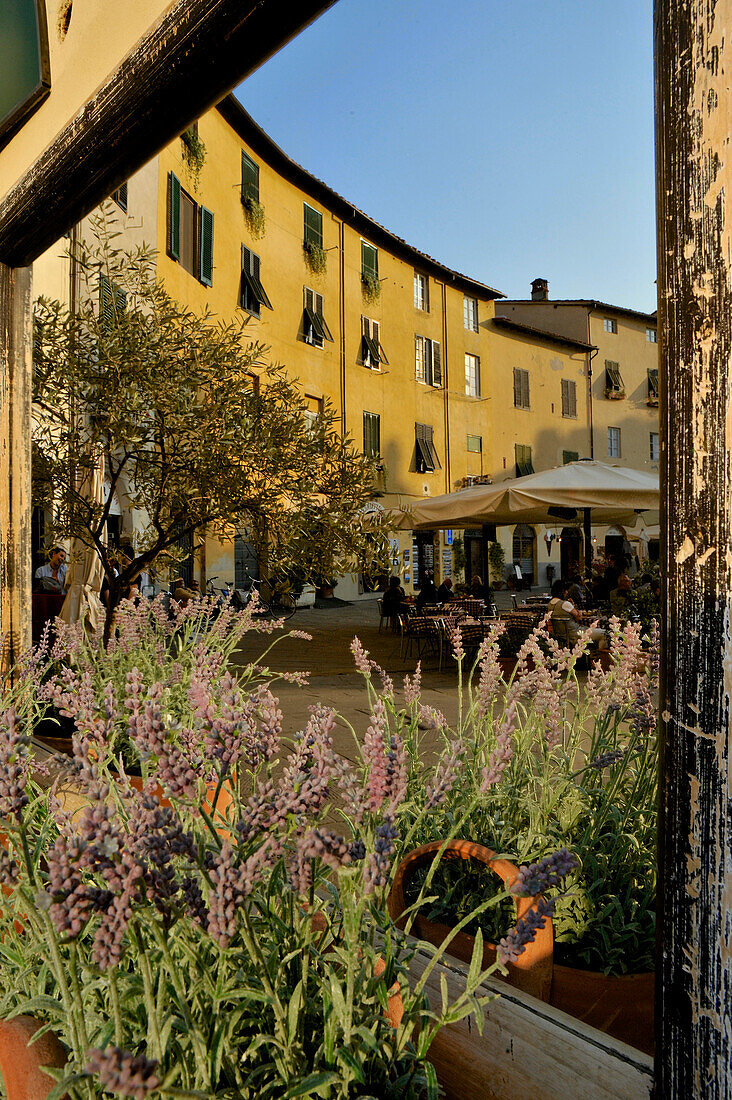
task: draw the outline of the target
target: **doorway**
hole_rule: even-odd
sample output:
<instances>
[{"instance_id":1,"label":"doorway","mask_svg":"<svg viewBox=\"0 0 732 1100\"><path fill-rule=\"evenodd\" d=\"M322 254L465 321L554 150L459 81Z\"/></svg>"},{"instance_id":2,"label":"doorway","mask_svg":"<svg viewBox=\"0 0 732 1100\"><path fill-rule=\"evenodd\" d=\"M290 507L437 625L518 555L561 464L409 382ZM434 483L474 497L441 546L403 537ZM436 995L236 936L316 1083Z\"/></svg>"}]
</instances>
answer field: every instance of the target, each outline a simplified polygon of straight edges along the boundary
<instances>
[{"instance_id":1,"label":"doorway","mask_svg":"<svg viewBox=\"0 0 732 1100\"><path fill-rule=\"evenodd\" d=\"M427 574L434 575L434 532L419 532L413 534L413 561L415 568L414 584L416 588L421 588Z\"/></svg>"},{"instance_id":2,"label":"doorway","mask_svg":"<svg viewBox=\"0 0 732 1100\"><path fill-rule=\"evenodd\" d=\"M566 527L561 530L560 541L560 556L561 576L563 580L569 580L575 572L581 569L581 556L582 542L579 530L574 527Z\"/></svg>"},{"instance_id":3,"label":"doorway","mask_svg":"<svg viewBox=\"0 0 732 1100\"><path fill-rule=\"evenodd\" d=\"M534 528L526 524L516 525L513 536L513 563L520 567L523 580L526 585L531 586L535 583L536 575L536 533Z\"/></svg>"}]
</instances>

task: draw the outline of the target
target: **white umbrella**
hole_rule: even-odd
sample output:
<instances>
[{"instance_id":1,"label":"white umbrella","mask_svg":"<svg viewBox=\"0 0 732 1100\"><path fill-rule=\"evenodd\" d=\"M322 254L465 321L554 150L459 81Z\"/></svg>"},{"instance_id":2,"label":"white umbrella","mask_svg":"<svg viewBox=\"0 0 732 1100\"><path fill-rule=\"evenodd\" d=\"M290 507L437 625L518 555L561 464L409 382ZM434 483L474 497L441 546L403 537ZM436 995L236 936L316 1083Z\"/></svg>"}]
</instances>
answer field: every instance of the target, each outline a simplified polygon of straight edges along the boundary
<instances>
[{"instance_id":1,"label":"white umbrella","mask_svg":"<svg viewBox=\"0 0 732 1100\"><path fill-rule=\"evenodd\" d=\"M659 506L659 475L589 460L580 460L552 469L490 485L481 485L415 503L394 516L399 527L411 530L462 527L488 523L503 525L519 523L543 523L574 518L567 509L577 513L591 510L594 523L633 523L639 511L657 510Z\"/></svg>"},{"instance_id":2,"label":"white umbrella","mask_svg":"<svg viewBox=\"0 0 732 1100\"><path fill-rule=\"evenodd\" d=\"M104 577L104 571L100 558L94 549L75 538L71 543L70 564L67 576L67 594L59 616L68 623L82 621L88 630L101 631L105 613L99 595ZM93 471L86 477L82 490L92 502L103 504L105 500L104 469L104 460L102 456Z\"/></svg>"}]
</instances>

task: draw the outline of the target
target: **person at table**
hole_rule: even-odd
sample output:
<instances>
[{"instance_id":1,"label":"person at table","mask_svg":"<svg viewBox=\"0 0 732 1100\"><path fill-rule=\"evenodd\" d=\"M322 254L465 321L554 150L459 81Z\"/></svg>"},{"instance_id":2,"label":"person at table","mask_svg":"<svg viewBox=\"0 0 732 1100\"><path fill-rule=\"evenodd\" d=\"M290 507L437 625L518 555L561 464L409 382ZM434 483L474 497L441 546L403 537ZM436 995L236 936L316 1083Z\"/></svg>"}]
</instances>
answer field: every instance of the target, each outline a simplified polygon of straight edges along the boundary
<instances>
[{"instance_id":1,"label":"person at table","mask_svg":"<svg viewBox=\"0 0 732 1100\"><path fill-rule=\"evenodd\" d=\"M399 615L403 608L406 597L404 589L403 589L397 576L390 577L388 587L384 594L382 601L382 611L384 616L388 616L393 627L395 625Z\"/></svg>"},{"instance_id":2,"label":"person at table","mask_svg":"<svg viewBox=\"0 0 732 1100\"><path fill-rule=\"evenodd\" d=\"M616 586L610 592L609 601L611 614L625 620L629 613L629 602L632 589L632 582L627 572L624 572L618 577Z\"/></svg>"},{"instance_id":3,"label":"person at table","mask_svg":"<svg viewBox=\"0 0 732 1100\"><path fill-rule=\"evenodd\" d=\"M425 604L439 604L440 602L432 573L427 573L424 578L418 595L416 601L416 608L421 611Z\"/></svg>"},{"instance_id":4,"label":"person at table","mask_svg":"<svg viewBox=\"0 0 732 1100\"><path fill-rule=\"evenodd\" d=\"M567 582L560 579L554 582L551 591L551 598L548 607L552 622L560 622L566 630L566 635L570 645L574 646L581 635L586 633L581 624L581 613L568 597L568 587ZM595 627L589 631L590 640L602 649L607 647L607 643L605 631Z\"/></svg>"},{"instance_id":5,"label":"person at table","mask_svg":"<svg viewBox=\"0 0 732 1100\"><path fill-rule=\"evenodd\" d=\"M441 603L446 603L454 599L454 594L452 590L453 586L452 577L446 577L437 590L437 601Z\"/></svg>"},{"instance_id":6,"label":"person at table","mask_svg":"<svg viewBox=\"0 0 732 1100\"><path fill-rule=\"evenodd\" d=\"M470 589L470 597L477 600L481 600L488 604L492 602L492 592L489 586L484 585L479 574L474 574L471 580Z\"/></svg>"},{"instance_id":7,"label":"person at table","mask_svg":"<svg viewBox=\"0 0 732 1100\"><path fill-rule=\"evenodd\" d=\"M67 573L66 552L62 547L56 546L50 552L48 562L37 569L35 573L35 578L39 590L46 592L63 593Z\"/></svg>"},{"instance_id":8,"label":"person at table","mask_svg":"<svg viewBox=\"0 0 732 1100\"><path fill-rule=\"evenodd\" d=\"M581 609L589 606L589 596L582 576L578 569L574 569L572 573L567 591L567 598L573 602L576 607Z\"/></svg>"}]
</instances>

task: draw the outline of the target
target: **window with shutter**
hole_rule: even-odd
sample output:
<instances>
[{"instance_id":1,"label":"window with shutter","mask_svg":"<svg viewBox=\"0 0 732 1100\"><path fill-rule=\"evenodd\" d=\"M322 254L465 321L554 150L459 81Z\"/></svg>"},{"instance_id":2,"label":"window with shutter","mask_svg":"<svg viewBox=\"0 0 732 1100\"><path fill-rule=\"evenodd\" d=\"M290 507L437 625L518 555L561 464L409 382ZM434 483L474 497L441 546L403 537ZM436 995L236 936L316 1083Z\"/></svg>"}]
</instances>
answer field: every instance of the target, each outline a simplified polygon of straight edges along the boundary
<instances>
[{"instance_id":1,"label":"window with shutter","mask_svg":"<svg viewBox=\"0 0 732 1100\"><path fill-rule=\"evenodd\" d=\"M561 379L562 403L562 416L568 418L576 418L577 414L576 407L576 384L574 380Z\"/></svg>"},{"instance_id":2,"label":"window with shutter","mask_svg":"<svg viewBox=\"0 0 732 1100\"><path fill-rule=\"evenodd\" d=\"M127 296L117 284L111 283L107 275L101 275L99 282L99 307L98 305L100 323L106 326L111 325L118 319L120 314L126 309Z\"/></svg>"},{"instance_id":3,"label":"window with shutter","mask_svg":"<svg viewBox=\"0 0 732 1100\"><path fill-rule=\"evenodd\" d=\"M616 427L608 427L608 457L615 458L621 458L621 430Z\"/></svg>"},{"instance_id":4,"label":"window with shutter","mask_svg":"<svg viewBox=\"0 0 732 1100\"><path fill-rule=\"evenodd\" d=\"M380 370L383 364L388 365L388 360L384 352L383 346L380 341L380 323L362 315L361 363L366 367L373 370Z\"/></svg>"},{"instance_id":5,"label":"window with shutter","mask_svg":"<svg viewBox=\"0 0 732 1100\"><path fill-rule=\"evenodd\" d=\"M323 244L322 219L322 213L321 213L304 202L304 235L303 240L306 245L311 243L321 248Z\"/></svg>"},{"instance_id":6,"label":"window with shutter","mask_svg":"<svg viewBox=\"0 0 732 1100\"><path fill-rule=\"evenodd\" d=\"M651 461L655 462L659 461L660 455L659 433L651 432L650 435L650 457Z\"/></svg>"},{"instance_id":7,"label":"window with shutter","mask_svg":"<svg viewBox=\"0 0 732 1100\"><path fill-rule=\"evenodd\" d=\"M212 286L213 260L214 216L212 212L205 207L201 207L200 214L201 229L200 234L200 256L199 277L201 282L208 286Z\"/></svg>"},{"instance_id":8,"label":"window with shutter","mask_svg":"<svg viewBox=\"0 0 732 1100\"><path fill-rule=\"evenodd\" d=\"M464 328L469 331L478 332L478 306L477 299L469 297L464 297Z\"/></svg>"},{"instance_id":9,"label":"window with shutter","mask_svg":"<svg viewBox=\"0 0 732 1100\"><path fill-rule=\"evenodd\" d=\"M619 369L619 365L616 361L605 360L606 380L606 396L610 397L619 396L624 396L625 392L623 380Z\"/></svg>"},{"instance_id":10,"label":"window with shutter","mask_svg":"<svg viewBox=\"0 0 732 1100\"><path fill-rule=\"evenodd\" d=\"M415 334L415 380L421 383L425 382L424 347L424 339L420 336Z\"/></svg>"},{"instance_id":11,"label":"window with shutter","mask_svg":"<svg viewBox=\"0 0 732 1100\"><path fill-rule=\"evenodd\" d=\"M361 242L362 264L362 277L365 279L378 279L378 250L373 246L364 241Z\"/></svg>"},{"instance_id":12,"label":"window with shutter","mask_svg":"<svg viewBox=\"0 0 732 1100\"><path fill-rule=\"evenodd\" d=\"M432 426L416 423L415 428L416 463L417 472L421 473L433 471L441 466L434 444Z\"/></svg>"},{"instance_id":13,"label":"window with shutter","mask_svg":"<svg viewBox=\"0 0 732 1100\"><path fill-rule=\"evenodd\" d=\"M530 409L529 373L526 369L514 368L514 404L516 408Z\"/></svg>"},{"instance_id":14,"label":"window with shutter","mask_svg":"<svg viewBox=\"0 0 732 1100\"><path fill-rule=\"evenodd\" d=\"M526 476L534 473L532 458L532 446L515 444L515 451L516 473L516 477Z\"/></svg>"},{"instance_id":15,"label":"window with shutter","mask_svg":"<svg viewBox=\"0 0 732 1100\"><path fill-rule=\"evenodd\" d=\"M435 387L442 387L441 349L440 343L436 341L432 341L432 377L431 384Z\"/></svg>"},{"instance_id":16,"label":"window with shutter","mask_svg":"<svg viewBox=\"0 0 732 1100\"><path fill-rule=\"evenodd\" d=\"M467 451L471 452L482 453L482 436L478 435L469 435L467 437L467 443L466 447Z\"/></svg>"},{"instance_id":17,"label":"window with shutter","mask_svg":"<svg viewBox=\"0 0 732 1100\"><path fill-rule=\"evenodd\" d=\"M112 198L123 211L127 213L128 205L128 185L126 181L116 190L112 193Z\"/></svg>"},{"instance_id":18,"label":"window with shutter","mask_svg":"<svg viewBox=\"0 0 732 1100\"><path fill-rule=\"evenodd\" d=\"M333 337L325 320L323 310L323 299L322 295L307 287L303 287L304 307L301 332L304 341L316 347L323 348L325 339L333 343Z\"/></svg>"},{"instance_id":19,"label":"window with shutter","mask_svg":"<svg viewBox=\"0 0 732 1100\"><path fill-rule=\"evenodd\" d=\"M365 455L374 458L380 457L380 415L364 411L363 416L363 450Z\"/></svg>"},{"instance_id":20,"label":"window with shutter","mask_svg":"<svg viewBox=\"0 0 732 1100\"><path fill-rule=\"evenodd\" d=\"M264 305L271 310L273 308L260 279L260 258L242 244L241 253L241 273L240 306L248 312L257 317L260 315L260 307Z\"/></svg>"},{"instance_id":21,"label":"window with shutter","mask_svg":"<svg viewBox=\"0 0 732 1100\"><path fill-rule=\"evenodd\" d=\"M604 331L608 333L617 334L617 320L609 318L603 318L603 325Z\"/></svg>"},{"instance_id":22,"label":"window with shutter","mask_svg":"<svg viewBox=\"0 0 732 1100\"><path fill-rule=\"evenodd\" d=\"M180 260L180 207L181 185L177 177L171 172L168 176L167 232L168 244L168 253L174 260Z\"/></svg>"},{"instance_id":23,"label":"window with shutter","mask_svg":"<svg viewBox=\"0 0 732 1100\"><path fill-rule=\"evenodd\" d=\"M423 311L429 312L428 277L415 271L414 276L414 308Z\"/></svg>"},{"instance_id":24,"label":"window with shutter","mask_svg":"<svg viewBox=\"0 0 732 1100\"><path fill-rule=\"evenodd\" d=\"M242 204L248 201L259 202L259 165L251 159L246 152L242 151L241 195Z\"/></svg>"},{"instance_id":25,"label":"window with shutter","mask_svg":"<svg viewBox=\"0 0 732 1100\"><path fill-rule=\"evenodd\" d=\"M415 380L439 388L442 384L441 349L439 342L415 334Z\"/></svg>"},{"instance_id":26,"label":"window with shutter","mask_svg":"<svg viewBox=\"0 0 732 1100\"><path fill-rule=\"evenodd\" d=\"M659 398L658 377L658 368L648 369L648 396L647 400L649 405L658 405Z\"/></svg>"}]
</instances>

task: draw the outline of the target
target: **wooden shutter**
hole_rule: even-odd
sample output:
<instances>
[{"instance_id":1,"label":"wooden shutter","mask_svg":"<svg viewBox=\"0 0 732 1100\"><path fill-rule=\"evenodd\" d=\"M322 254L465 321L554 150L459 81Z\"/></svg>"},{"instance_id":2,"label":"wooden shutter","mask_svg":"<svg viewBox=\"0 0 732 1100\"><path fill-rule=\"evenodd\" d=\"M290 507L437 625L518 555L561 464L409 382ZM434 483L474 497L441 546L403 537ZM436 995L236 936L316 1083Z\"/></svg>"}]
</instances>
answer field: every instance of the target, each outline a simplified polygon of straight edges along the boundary
<instances>
[{"instance_id":1,"label":"wooden shutter","mask_svg":"<svg viewBox=\"0 0 732 1100\"><path fill-rule=\"evenodd\" d=\"M309 309L314 311L315 307L314 302L315 295L313 290L307 287L304 287L304 307L306 310Z\"/></svg>"},{"instance_id":2,"label":"wooden shutter","mask_svg":"<svg viewBox=\"0 0 732 1100\"><path fill-rule=\"evenodd\" d=\"M123 211L127 212L128 206L128 185L127 182L121 184L119 188L112 193L112 198L120 207Z\"/></svg>"},{"instance_id":3,"label":"wooden shutter","mask_svg":"<svg viewBox=\"0 0 732 1100\"><path fill-rule=\"evenodd\" d=\"M365 277L378 278L378 253L375 247L363 241L362 242L362 275Z\"/></svg>"},{"instance_id":4,"label":"wooden shutter","mask_svg":"<svg viewBox=\"0 0 732 1100\"><path fill-rule=\"evenodd\" d=\"M242 150L242 166L241 197L242 203L248 199L259 202L259 166Z\"/></svg>"},{"instance_id":5,"label":"wooden shutter","mask_svg":"<svg viewBox=\"0 0 732 1100\"><path fill-rule=\"evenodd\" d=\"M304 202L304 243L312 243L322 248L323 239L322 228L322 214Z\"/></svg>"},{"instance_id":6,"label":"wooden shutter","mask_svg":"<svg viewBox=\"0 0 732 1100\"><path fill-rule=\"evenodd\" d=\"M440 344L436 341L432 341L432 385L438 387L442 385L441 350Z\"/></svg>"},{"instance_id":7,"label":"wooden shutter","mask_svg":"<svg viewBox=\"0 0 732 1100\"><path fill-rule=\"evenodd\" d=\"M212 286L213 258L214 216L212 212L204 207L200 208L200 256L199 277L201 282L208 286Z\"/></svg>"},{"instance_id":8,"label":"wooden shutter","mask_svg":"<svg viewBox=\"0 0 732 1100\"><path fill-rule=\"evenodd\" d=\"M420 335L415 335L415 380L422 383L426 382L425 371L424 344L424 340Z\"/></svg>"},{"instance_id":9,"label":"wooden shutter","mask_svg":"<svg viewBox=\"0 0 732 1100\"><path fill-rule=\"evenodd\" d=\"M177 177L171 172L168 177L167 229L168 245L168 253L174 260L180 260L180 202L181 184Z\"/></svg>"}]
</instances>

